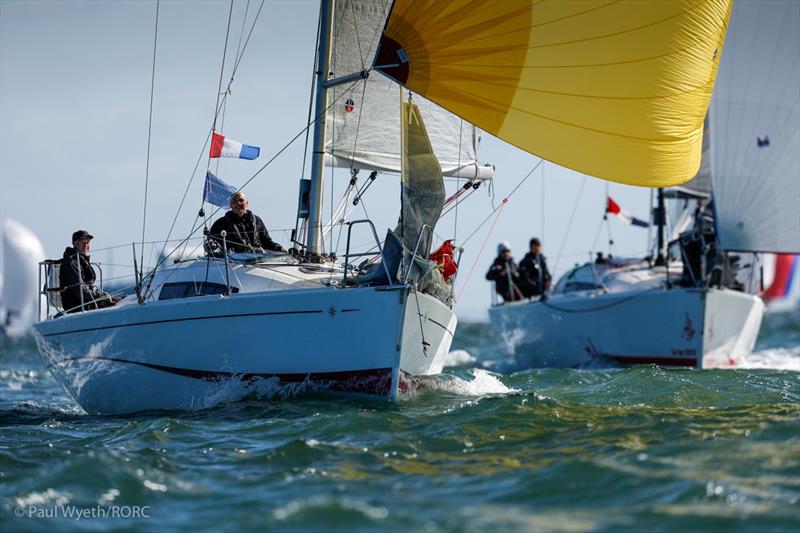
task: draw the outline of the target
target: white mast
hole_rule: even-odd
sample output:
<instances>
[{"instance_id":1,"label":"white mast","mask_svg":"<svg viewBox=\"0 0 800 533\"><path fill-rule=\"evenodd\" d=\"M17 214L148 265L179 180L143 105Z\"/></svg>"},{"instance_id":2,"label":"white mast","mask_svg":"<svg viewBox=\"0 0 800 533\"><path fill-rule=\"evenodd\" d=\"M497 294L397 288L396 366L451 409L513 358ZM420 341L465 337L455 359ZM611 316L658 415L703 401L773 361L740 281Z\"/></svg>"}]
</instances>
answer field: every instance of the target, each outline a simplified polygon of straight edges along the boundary
<instances>
[{"instance_id":1,"label":"white mast","mask_svg":"<svg viewBox=\"0 0 800 533\"><path fill-rule=\"evenodd\" d=\"M310 192L309 197L309 212L307 234L307 251L313 254L319 254L321 246L321 216L324 162L324 150L326 123L326 112L328 105L327 91L325 84L329 74L329 67L330 63L334 0L321 0L320 15L320 32L318 46L318 52L315 103L315 118Z\"/></svg>"}]
</instances>

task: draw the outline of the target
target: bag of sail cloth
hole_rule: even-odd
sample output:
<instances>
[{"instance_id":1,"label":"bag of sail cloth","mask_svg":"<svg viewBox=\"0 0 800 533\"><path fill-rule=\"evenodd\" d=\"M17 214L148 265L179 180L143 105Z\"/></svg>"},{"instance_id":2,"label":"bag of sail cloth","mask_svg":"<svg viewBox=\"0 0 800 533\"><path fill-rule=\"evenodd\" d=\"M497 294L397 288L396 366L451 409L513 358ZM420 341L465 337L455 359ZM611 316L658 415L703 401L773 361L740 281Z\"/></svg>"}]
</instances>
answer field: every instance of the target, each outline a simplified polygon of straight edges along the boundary
<instances>
[{"instance_id":1,"label":"bag of sail cloth","mask_svg":"<svg viewBox=\"0 0 800 533\"><path fill-rule=\"evenodd\" d=\"M360 273L355 278L356 283L360 285L376 285L380 286L396 283L405 280L405 275L410 266L408 281L416 284L419 291L437 298L446 303L451 296L451 286L445 282L436 262L424 258L417 255L412 262L412 254L410 250L404 248L400 240L390 228L387 233L382 250L386 269L382 262L372 263L363 262L359 269ZM387 280L387 269L392 279Z\"/></svg>"}]
</instances>

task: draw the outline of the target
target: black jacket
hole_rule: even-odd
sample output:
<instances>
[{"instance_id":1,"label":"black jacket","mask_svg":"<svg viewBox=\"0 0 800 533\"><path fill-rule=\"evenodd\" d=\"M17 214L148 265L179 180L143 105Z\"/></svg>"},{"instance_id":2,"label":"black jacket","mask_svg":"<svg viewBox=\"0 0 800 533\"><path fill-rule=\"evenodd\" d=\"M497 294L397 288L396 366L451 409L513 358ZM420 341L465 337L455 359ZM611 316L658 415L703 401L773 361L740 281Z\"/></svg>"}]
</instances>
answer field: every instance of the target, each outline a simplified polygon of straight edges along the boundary
<instances>
[{"instance_id":1,"label":"black jacket","mask_svg":"<svg viewBox=\"0 0 800 533\"><path fill-rule=\"evenodd\" d=\"M93 302L97 297L97 292L94 288L96 277L95 271L91 265L89 257L81 254L74 247L67 247L64 252L59 274L60 287L62 288L61 297L64 310L69 313L81 311L81 293L83 293L84 310L97 309L97 304Z\"/></svg>"},{"instance_id":2,"label":"black jacket","mask_svg":"<svg viewBox=\"0 0 800 533\"><path fill-rule=\"evenodd\" d=\"M210 236L219 246L222 250L222 242L221 231L226 230L226 244L229 252L250 252L259 250L284 251L281 245L271 239L265 225L261 219L248 210L242 218L233 211L229 211L221 218L215 221L210 230Z\"/></svg>"},{"instance_id":3,"label":"black jacket","mask_svg":"<svg viewBox=\"0 0 800 533\"><path fill-rule=\"evenodd\" d=\"M521 280L521 289L524 295L529 298L536 295L541 295L547 288L551 280L551 276L547 267L545 256L529 252L520 263L519 268Z\"/></svg>"},{"instance_id":4,"label":"black jacket","mask_svg":"<svg viewBox=\"0 0 800 533\"><path fill-rule=\"evenodd\" d=\"M486 279L495 282L495 286L496 292L502 296L507 301L512 301L521 299L521 295L517 285L520 281L520 277L517 265L511 257L507 262L501 256L497 256L486 275ZM512 287L509 286L509 277L507 269L510 269L511 276Z\"/></svg>"}]
</instances>

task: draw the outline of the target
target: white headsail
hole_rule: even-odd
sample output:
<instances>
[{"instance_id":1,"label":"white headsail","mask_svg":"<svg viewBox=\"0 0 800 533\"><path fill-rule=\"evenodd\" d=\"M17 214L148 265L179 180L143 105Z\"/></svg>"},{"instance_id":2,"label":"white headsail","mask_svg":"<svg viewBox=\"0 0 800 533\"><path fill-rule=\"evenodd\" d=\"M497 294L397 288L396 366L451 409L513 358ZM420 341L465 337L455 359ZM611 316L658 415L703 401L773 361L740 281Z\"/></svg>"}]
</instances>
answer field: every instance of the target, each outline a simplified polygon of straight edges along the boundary
<instances>
[{"instance_id":1,"label":"white headsail","mask_svg":"<svg viewBox=\"0 0 800 533\"><path fill-rule=\"evenodd\" d=\"M383 76L373 73L364 82L344 84L331 89L330 100L335 102L328 112L325 150L327 163L333 166L395 172L400 172L401 161L400 120L400 86ZM336 0L332 78L344 76L362 71L370 67L392 0ZM477 128L420 96L415 95L412 100L419 107L428 130L433 149L445 176L457 176L465 178L491 178L492 167L479 165L477 161L481 132Z\"/></svg>"},{"instance_id":2,"label":"white headsail","mask_svg":"<svg viewBox=\"0 0 800 533\"><path fill-rule=\"evenodd\" d=\"M722 249L731 250L800 253L800 23L800 3L795 0L775 0L767 2L738 2L734 5L711 109L711 166L719 242Z\"/></svg>"},{"instance_id":3,"label":"white headsail","mask_svg":"<svg viewBox=\"0 0 800 533\"><path fill-rule=\"evenodd\" d=\"M8 218L3 225L3 268L4 288L0 305L5 309L9 323L8 333L24 332L36 318L37 301L39 297L38 282L38 263L45 259L44 249L40 241L32 231L20 223Z\"/></svg>"}]
</instances>

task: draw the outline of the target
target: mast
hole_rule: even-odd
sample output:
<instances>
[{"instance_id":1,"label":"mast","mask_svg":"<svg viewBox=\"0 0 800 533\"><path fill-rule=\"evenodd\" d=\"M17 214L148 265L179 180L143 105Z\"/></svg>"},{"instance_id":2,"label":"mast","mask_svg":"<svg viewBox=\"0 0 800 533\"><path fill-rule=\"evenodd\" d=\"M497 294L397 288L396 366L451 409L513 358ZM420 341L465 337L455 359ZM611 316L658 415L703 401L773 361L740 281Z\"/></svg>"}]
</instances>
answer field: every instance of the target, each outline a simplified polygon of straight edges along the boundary
<instances>
[{"instance_id":1,"label":"mast","mask_svg":"<svg viewBox=\"0 0 800 533\"><path fill-rule=\"evenodd\" d=\"M665 234L666 216L664 194L664 189L659 187L657 195L657 207L655 211L655 221L657 225L657 251L655 264L658 266L667 265L665 249Z\"/></svg>"},{"instance_id":2,"label":"mast","mask_svg":"<svg viewBox=\"0 0 800 533\"><path fill-rule=\"evenodd\" d=\"M316 73L315 106L315 121L313 143L311 178L309 197L309 213L307 229L307 249L309 253L316 255L320 253L321 245L320 239L323 178L324 166L323 162L326 122L326 112L328 105L328 97L325 85L329 72L334 4L334 0L320 0L320 32L318 46L318 57Z\"/></svg>"}]
</instances>

